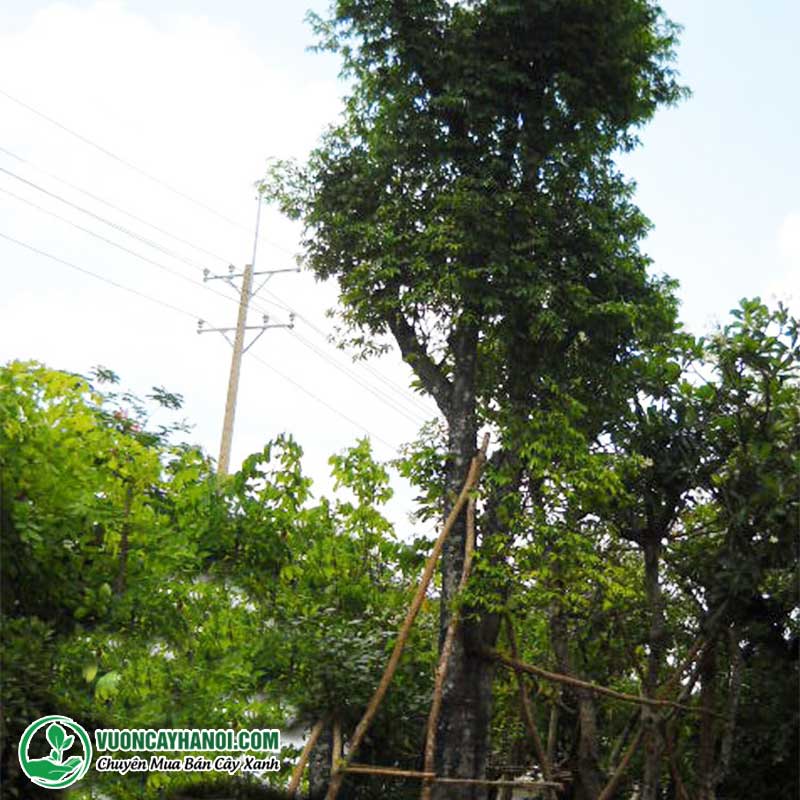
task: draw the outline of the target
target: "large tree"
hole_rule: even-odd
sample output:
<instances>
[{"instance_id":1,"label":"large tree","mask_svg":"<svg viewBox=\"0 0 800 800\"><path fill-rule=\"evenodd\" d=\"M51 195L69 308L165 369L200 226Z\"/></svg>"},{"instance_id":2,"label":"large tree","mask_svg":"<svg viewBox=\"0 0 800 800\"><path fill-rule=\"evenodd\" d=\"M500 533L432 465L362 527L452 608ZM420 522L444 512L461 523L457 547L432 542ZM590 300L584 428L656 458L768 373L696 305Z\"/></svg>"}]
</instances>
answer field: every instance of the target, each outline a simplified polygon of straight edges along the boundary
<instances>
[{"instance_id":1,"label":"large tree","mask_svg":"<svg viewBox=\"0 0 800 800\"><path fill-rule=\"evenodd\" d=\"M318 277L338 280L342 315L356 344L369 353L394 340L422 390L434 398L446 422L445 511L463 481L482 420L493 422L502 435L491 461L503 490L487 494L480 522L481 549L499 551L505 532L504 524L526 474L518 453L526 439L528 414L566 392L591 408L582 423L596 433L621 396L626 364L639 350L673 330L674 306L667 282L651 279L638 245L648 225L630 199L631 189L613 165L614 154L635 145L635 129L649 119L659 105L675 102L682 94L671 68L677 30L650 0L488 0L460 3L443 0L338 0L328 21L316 20L322 46L339 53L352 88L342 118L327 133L302 170L272 174L271 186L289 213L305 220L307 261ZM473 614L458 637L447 679L438 739L437 770L441 775L482 776L488 749L492 671L473 651L496 638L498 622L494 613ZM454 528L442 558L441 632L445 631L462 567L465 533L463 524ZM478 797L481 791L465 787L457 796Z\"/></svg>"}]
</instances>

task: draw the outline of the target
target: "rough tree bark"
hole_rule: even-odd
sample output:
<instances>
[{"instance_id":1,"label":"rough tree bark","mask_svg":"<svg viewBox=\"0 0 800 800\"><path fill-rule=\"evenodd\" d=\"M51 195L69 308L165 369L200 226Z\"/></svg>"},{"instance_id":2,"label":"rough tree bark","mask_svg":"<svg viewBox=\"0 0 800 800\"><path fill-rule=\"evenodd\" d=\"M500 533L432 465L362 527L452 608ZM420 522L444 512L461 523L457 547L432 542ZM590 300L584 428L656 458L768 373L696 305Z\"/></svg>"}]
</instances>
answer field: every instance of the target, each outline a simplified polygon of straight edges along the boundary
<instances>
[{"instance_id":1,"label":"rough tree bark","mask_svg":"<svg viewBox=\"0 0 800 800\"><path fill-rule=\"evenodd\" d=\"M702 656L700 668L701 689L700 696L700 703L703 710L700 723L700 738L697 773L699 781L698 800L715 800L714 768L716 741L716 726L713 714L716 705L717 683L717 645L714 639L705 649Z\"/></svg>"},{"instance_id":2,"label":"rough tree bark","mask_svg":"<svg viewBox=\"0 0 800 800\"><path fill-rule=\"evenodd\" d=\"M660 671L664 656L666 641L666 629L659 570L661 550L660 536L655 532L646 537L643 544L645 568L645 588L650 618L648 637L648 645L649 649L644 689L646 697L655 698L658 690ZM664 747L659 715L652 707L642 706L641 718L644 735L644 762L641 800L658 800L663 751Z\"/></svg>"},{"instance_id":3,"label":"rough tree bark","mask_svg":"<svg viewBox=\"0 0 800 800\"><path fill-rule=\"evenodd\" d=\"M442 706L437 735L436 771L438 775L448 777L483 778L488 757L492 699L493 665L472 653L476 648L470 642L493 643L498 625L472 619L466 616L455 639L443 688ZM477 329L464 325L453 338L456 368L453 378L449 406L445 412L448 428L448 461L446 471L446 514L459 491L477 446L476 400L475 395L477 344ZM463 567L466 532L466 516L462 515L452 530L443 550L441 563L442 585L439 645L441 649L450 619L450 607L457 590ZM434 800L479 800L488 796L486 787L435 785L433 793Z\"/></svg>"},{"instance_id":4,"label":"rough tree bark","mask_svg":"<svg viewBox=\"0 0 800 800\"><path fill-rule=\"evenodd\" d=\"M574 796L576 800L596 800L602 791L605 781L599 763L599 750L595 700L590 690L579 688L565 690L573 696L578 706L578 745L574 760L573 774L575 785L575 792ZM574 676L569 652L567 626L561 608L556 605L552 610L550 620L551 641L559 671L568 676Z\"/></svg>"},{"instance_id":5,"label":"rough tree bark","mask_svg":"<svg viewBox=\"0 0 800 800\"><path fill-rule=\"evenodd\" d=\"M309 797L314 799L324 797L330 780L333 748L333 732L331 724L328 722L311 751L308 764L309 790Z\"/></svg>"}]
</instances>

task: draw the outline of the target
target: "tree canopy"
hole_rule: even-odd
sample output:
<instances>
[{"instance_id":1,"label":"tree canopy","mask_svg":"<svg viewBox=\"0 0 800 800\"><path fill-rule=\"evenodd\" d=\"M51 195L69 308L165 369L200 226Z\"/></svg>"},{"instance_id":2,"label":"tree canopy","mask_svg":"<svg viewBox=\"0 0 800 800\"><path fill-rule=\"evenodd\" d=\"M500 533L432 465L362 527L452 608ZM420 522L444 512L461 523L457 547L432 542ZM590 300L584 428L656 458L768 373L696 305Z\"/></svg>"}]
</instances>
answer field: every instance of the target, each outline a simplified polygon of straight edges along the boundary
<instances>
[{"instance_id":1,"label":"tree canopy","mask_svg":"<svg viewBox=\"0 0 800 800\"><path fill-rule=\"evenodd\" d=\"M365 359L395 347L440 411L395 464L418 490L417 516L438 521L453 511L483 430L493 439L482 480L444 541L440 575L424 600L397 674L358 755L364 763L418 772L427 764L422 741L442 653L447 652L433 770L461 784L432 784L438 798L509 798L481 780L546 779L546 800L774 798L797 786L798 677L797 538L800 490L800 352L798 320L785 308L746 298L722 327L699 340L679 326L674 281L654 274L641 245L649 226L615 160L658 109L685 96L673 68L678 29L650 0L337 0L328 19L313 18L321 48L338 52L350 90L342 113L304 165L274 163L261 188L304 226L304 256L315 276L338 284L342 341ZM14 757L21 730L43 713L70 713L89 727L271 727L320 731L303 790L324 791L333 773L349 797L418 797L417 780L337 773L334 740L349 742L379 680L432 543L426 536L395 532L382 510L392 492L386 465L375 462L366 439L331 457L334 496L318 498L302 468L302 448L288 433L276 437L224 479L181 424L154 421L180 408L182 398L158 386L144 401L119 389L117 375L103 368L86 377L16 361L0 369L0 485L3 715L0 727L4 792L33 797ZM72 792L75 798L259 797L286 786L296 747L287 747L280 773L234 776L179 774L91 775ZM474 534L478 533L472 573L463 570Z\"/></svg>"},{"instance_id":2,"label":"tree canopy","mask_svg":"<svg viewBox=\"0 0 800 800\"><path fill-rule=\"evenodd\" d=\"M654 787L655 796L725 797L745 787L752 798L773 797L796 784L798 621L796 610L796 521L798 513L798 323L783 309L771 310L755 299L744 303L727 327L705 340L688 341L636 362L634 393L611 429L592 438L582 425L580 409L544 410L532 418L535 445L523 451L530 480L499 516L506 539L500 552L487 545L459 604L477 614L490 611L505 620L487 660L512 657L556 675L529 687L532 717L554 776L570 774L567 797L615 779L618 794ZM296 727L334 716L350 732L375 687L430 543L425 538L398 540L380 510L391 492L385 468L373 460L365 440L331 459L338 496L316 499L301 469L301 449L290 437L278 437L221 485L208 458L192 445L170 443L183 426L149 424L145 403L109 384L114 373L99 371L92 380L17 361L0 370L0 460L2 483L3 774L9 796L33 796L14 758L17 738L30 721L47 713L68 713L88 727ZM427 602L361 758L370 762L416 769L431 695L437 643L437 590ZM267 796L257 779L154 773L118 777L91 773L72 794L86 798L95 789L112 798L191 796ZM493 673L488 775L509 777L521 765L543 769L523 717L514 673ZM356 796L417 797L419 786L390 778L364 778L347 783ZM443 453L434 445L411 450L405 469L423 488L442 480L425 467ZM293 749L288 747L282 772L269 777L274 788L286 784ZM177 407L181 398L158 388L150 401ZM312 770L311 784L325 785L328 767L323 758ZM634 701L641 696L680 704L650 710ZM634 699L626 702L579 688L587 683Z\"/></svg>"}]
</instances>

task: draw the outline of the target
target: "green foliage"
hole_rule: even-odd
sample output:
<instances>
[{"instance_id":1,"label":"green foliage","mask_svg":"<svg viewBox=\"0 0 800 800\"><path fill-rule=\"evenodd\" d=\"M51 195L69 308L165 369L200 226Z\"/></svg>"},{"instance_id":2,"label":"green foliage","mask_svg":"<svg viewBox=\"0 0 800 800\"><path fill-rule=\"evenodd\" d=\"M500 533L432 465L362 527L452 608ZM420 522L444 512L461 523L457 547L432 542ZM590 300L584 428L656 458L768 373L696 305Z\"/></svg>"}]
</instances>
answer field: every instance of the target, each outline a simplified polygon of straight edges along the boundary
<instances>
[{"instance_id":1,"label":"green foliage","mask_svg":"<svg viewBox=\"0 0 800 800\"><path fill-rule=\"evenodd\" d=\"M0 472L2 476L3 772L21 782L14 752L21 730L44 713L70 713L89 727L280 727L337 712L351 723L379 678L388 644L408 599L407 584L417 565L414 547L395 541L392 527L378 509L391 495L386 470L374 461L367 440L330 459L338 497L312 502L311 481L301 473L302 449L289 437L279 437L246 460L239 472L221 481L199 449L170 441L183 424L149 430L148 404L127 393L99 390L119 381L111 370L97 370L94 386L87 379L50 370L38 364L14 362L0 370ZM428 692L433 654L429 623L415 635L415 656L405 665L388 710L393 720L375 740L406 748ZM85 780L114 798L155 797L197 782L196 776L178 774L113 776L90 773ZM180 397L157 387L149 400L170 411L179 409Z\"/></svg>"},{"instance_id":2,"label":"green foliage","mask_svg":"<svg viewBox=\"0 0 800 800\"><path fill-rule=\"evenodd\" d=\"M393 335L424 388L448 415L445 380L453 380L471 356L465 342L477 348L475 375L487 416L507 427L520 418L521 409L547 394L550 375L571 382L568 390L597 406L603 403L616 374L607 365L624 361L636 346L670 330L674 314L670 282L648 279L638 245L649 224L630 201L631 189L612 165L611 154L634 143L631 130L644 123L659 104L675 102L683 94L670 67L676 31L655 5L637 0L607 0L597 3L486 2L463 4L424 0L400 5L386 0L336 2L331 20L314 19L322 48L337 51L354 86L342 122L331 129L304 168L274 165L264 184L268 194L307 226L306 257L317 276L339 280L341 312L359 348L371 353L386 333Z\"/></svg>"}]
</instances>

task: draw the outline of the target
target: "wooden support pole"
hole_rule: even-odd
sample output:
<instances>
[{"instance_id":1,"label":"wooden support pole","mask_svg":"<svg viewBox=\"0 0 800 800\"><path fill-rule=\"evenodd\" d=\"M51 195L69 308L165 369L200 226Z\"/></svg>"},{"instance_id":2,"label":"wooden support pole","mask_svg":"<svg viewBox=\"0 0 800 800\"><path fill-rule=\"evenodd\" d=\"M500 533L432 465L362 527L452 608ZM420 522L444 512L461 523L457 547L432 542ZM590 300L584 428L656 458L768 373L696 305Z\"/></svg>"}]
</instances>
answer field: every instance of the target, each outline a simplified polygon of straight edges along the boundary
<instances>
[{"instance_id":1,"label":"wooden support pole","mask_svg":"<svg viewBox=\"0 0 800 800\"><path fill-rule=\"evenodd\" d=\"M505 787L525 789L563 789L563 784L557 782L539 781L525 781L459 778L453 778L437 777L435 773L369 765L352 764L342 768L342 772L346 773L426 780L439 784L484 786L491 787Z\"/></svg>"},{"instance_id":2,"label":"wooden support pole","mask_svg":"<svg viewBox=\"0 0 800 800\"><path fill-rule=\"evenodd\" d=\"M307 740L300 757L293 771L287 791L288 798L294 798L301 781L303 773L309 758L311 752L324 728L325 722L322 718L313 727Z\"/></svg>"},{"instance_id":3,"label":"wooden support pole","mask_svg":"<svg viewBox=\"0 0 800 800\"><path fill-rule=\"evenodd\" d=\"M486 456L490 436L486 433L479 451L472 460L464 485L444 524L441 532L428 559L420 582L407 614L380 682L350 740L348 759L344 759L344 766L356 754L371 723L390 685L414 622L423 602L445 540L478 481ZM331 779L325 800L335 800L341 787L345 773L341 768Z\"/></svg>"},{"instance_id":4,"label":"wooden support pole","mask_svg":"<svg viewBox=\"0 0 800 800\"><path fill-rule=\"evenodd\" d=\"M713 642L716 638L719 626L723 620L728 601L726 599L717 609L703 626L703 630L696 638L683 660L670 677L656 692L656 697L665 697L677 685L684 672L693 664L699 663L698 658L700 651Z\"/></svg>"},{"instance_id":5,"label":"wooden support pole","mask_svg":"<svg viewBox=\"0 0 800 800\"><path fill-rule=\"evenodd\" d=\"M515 676L517 681L523 720L533 741L535 753L546 782L552 781L552 772L548 756L538 731L529 694L526 687L523 673L519 670L515 670ZM505 619L510 647L513 659L518 661L518 649L515 631L510 616L506 615ZM552 799L553 793L548 790L545 795Z\"/></svg>"},{"instance_id":6,"label":"wooden support pole","mask_svg":"<svg viewBox=\"0 0 800 800\"><path fill-rule=\"evenodd\" d=\"M682 778L676 759L672 742L674 735L674 726L668 726L665 736L665 745L667 753L669 766L675 787L677 800L689 800L689 796Z\"/></svg>"},{"instance_id":7,"label":"wooden support pole","mask_svg":"<svg viewBox=\"0 0 800 800\"><path fill-rule=\"evenodd\" d=\"M421 779L436 779L436 773L401 769L388 767L381 767L369 765L351 764L342 768L342 772L354 774L374 775L381 776L402 778Z\"/></svg>"},{"instance_id":8,"label":"wooden support pole","mask_svg":"<svg viewBox=\"0 0 800 800\"><path fill-rule=\"evenodd\" d=\"M611 800L617 790L634 754L638 748L643 737L644 731L642 726L640 725L634 737L609 781L599 796L597 800Z\"/></svg>"},{"instance_id":9,"label":"wooden support pole","mask_svg":"<svg viewBox=\"0 0 800 800\"><path fill-rule=\"evenodd\" d=\"M492 780L459 778L436 778L435 782L440 784L467 785L494 787L504 788L503 787L522 789L539 789L543 790L552 789L559 790L563 789L563 785L557 782L537 781Z\"/></svg>"},{"instance_id":10,"label":"wooden support pole","mask_svg":"<svg viewBox=\"0 0 800 800\"><path fill-rule=\"evenodd\" d=\"M455 608L450 618L436 672L433 696L427 724L425 749L424 770L431 773L435 772L435 754L437 727L441 709L444 683L460 620L459 608ZM456 599L464 590L469 578L475 542L475 500L472 496L468 501L465 552L462 573L456 593ZM422 787L421 800L431 800L432 782L427 780Z\"/></svg>"},{"instance_id":11,"label":"wooden support pole","mask_svg":"<svg viewBox=\"0 0 800 800\"><path fill-rule=\"evenodd\" d=\"M651 698L624 693L596 684L558 673L554 673L520 661L492 648L483 648L481 652L486 657L494 660L512 669L529 673L553 682L561 683L583 689L625 702L664 708L676 708L695 713L703 710L694 707L685 705L667 700Z\"/></svg>"},{"instance_id":12,"label":"wooden support pole","mask_svg":"<svg viewBox=\"0 0 800 800\"><path fill-rule=\"evenodd\" d=\"M684 672L695 663L695 659L700 651L706 644L706 640L704 636L698 636L686 656L679 666L675 669L673 673L658 689L656 693L656 697L662 698L670 694L672 689L677 685Z\"/></svg>"},{"instance_id":13,"label":"wooden support pole","mask_svg":"<svg viewBox=\"0 0 800 800\"><path fill-rule=\"evenodd\" d=\"M342 733L340 720L337 718L333 720L332 735L331 776L338 771L343 754Z\"/></svg>"}]
</instances>

